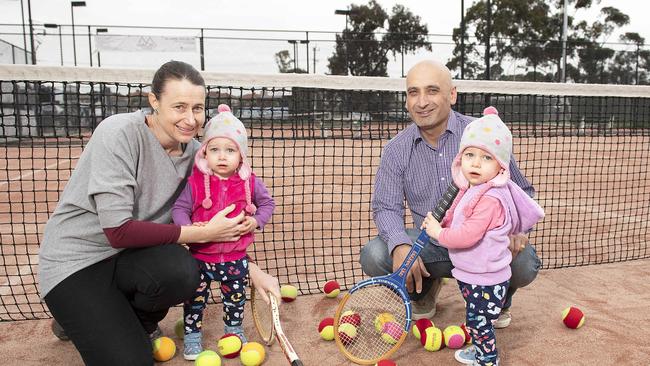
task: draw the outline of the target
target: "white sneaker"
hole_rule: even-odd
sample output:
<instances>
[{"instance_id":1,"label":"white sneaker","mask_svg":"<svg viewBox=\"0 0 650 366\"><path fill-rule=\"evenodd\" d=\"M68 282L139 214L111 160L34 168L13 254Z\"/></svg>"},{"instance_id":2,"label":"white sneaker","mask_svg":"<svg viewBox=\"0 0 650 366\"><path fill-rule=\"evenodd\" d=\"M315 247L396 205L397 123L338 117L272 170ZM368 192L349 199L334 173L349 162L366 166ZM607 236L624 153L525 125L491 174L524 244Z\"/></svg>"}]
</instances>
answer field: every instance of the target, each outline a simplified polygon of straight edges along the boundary
<instances>
[{"instance_id":1,"label":"white sneaker","mask_svg":"<svg viewBox=\"0 0 650 366\"><path fill-rule=\"evenodd\" d=\"M493 323L494 328L499 329L505 328L509 326L512 320L512 316L509 308L504 308L501 312L497 320Z\"/></svg>"},{"instance_id":2,"label":"white sneaker","mask_svg":"<svg viewBox=\"0 0 650 366\"><path fill-rule=\"evenodd\" d=\"M437 297L441 289L442 279L439 278L434 280L431 288L428 293L424 295L422 299L416 301L412 301L412 316L413 320L417 320L427 318L431 318L435 315L436 311L436 307Z\"/></svg>"}]
</instances>

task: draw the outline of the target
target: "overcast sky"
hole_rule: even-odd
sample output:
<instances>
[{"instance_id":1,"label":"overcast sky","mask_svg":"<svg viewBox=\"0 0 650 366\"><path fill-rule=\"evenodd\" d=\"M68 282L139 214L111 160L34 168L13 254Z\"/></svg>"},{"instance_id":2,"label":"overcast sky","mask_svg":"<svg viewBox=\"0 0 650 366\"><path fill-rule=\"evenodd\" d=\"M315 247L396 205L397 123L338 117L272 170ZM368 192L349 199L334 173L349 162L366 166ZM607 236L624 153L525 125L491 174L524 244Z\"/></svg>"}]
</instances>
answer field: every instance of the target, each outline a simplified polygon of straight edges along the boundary
<instances>
[{"instance_id":1,"label":"overcast sky","mask_svg":"<svg viewBox=\"0 0 650 366\"><path fill-rule=\"evenodd\" d=\"M314 51L316 47L316 72L326 73L327 58L332 54L334 34L315 31L340 32L345 26L345 17L333 14L336 9L346 9L353 1L333 0L312 1L306 0L247 0L243 1L203 0L86 0L87 7L75 9L75 24L84 26L77 28L76 48L78 65L89 66L87 25L101 25L109 28L109 34L166 34L180 36L199 36L199 30L158 31L149 29L113 28L109 26L151 26L271 30L291 30L299 32L252 32L206 31L205 36L214 38L206 40L206 69L210 71L253 73L276 73L277 68L272 55L285 48L293 54L293 46L286 42L290 39L306 39L305 31L310 31L309 69L313 73ZM432 52L406 56L404 62L406 70L418 60L428 57L445 61L452 55L451 32L460 22L461 0L377 0L389 12L395 3L403 4L426 23L430 34L439 34L444 36L430 38L435 43ZM200 61L198 53L153 53L141 54L121 52L103 52L101 56L102 66L152 68L171 58L185 60L199 67ZM630 24L622 31L633 31L650 40L650 24L647 20L650 8L649 2L634 0L603 0L599 6L614 6L630 16ZM71 24L71 13L69 0L31 0L33 23ZM37 53L39 65L60 65L59 39L56 30L47 29L48 36L37 36L40 42ZM0 0L0 24L20 23L20 0ZM21 30L0 25L0 38L22 47L22 36L6 34ZM72 37L66 36L63 43L64 63L73 65ZM401 76L401 57L389 62L389 75ZM306 46L301 44L298 55L299 67L306 69ZM589 20L594 20L598 13L594 11L580 13ZM272 39L267 41L221 39L216 38L257 38ZM473 1L465 0L465 8L469 7ZM63 33L70 33L70 27L66 27ZM26 12L28 0L23 0ZM97 59L94 53L93 61L96 66ZM356 0L354 4L367 4Z\"/></svg>"}]
</instances>

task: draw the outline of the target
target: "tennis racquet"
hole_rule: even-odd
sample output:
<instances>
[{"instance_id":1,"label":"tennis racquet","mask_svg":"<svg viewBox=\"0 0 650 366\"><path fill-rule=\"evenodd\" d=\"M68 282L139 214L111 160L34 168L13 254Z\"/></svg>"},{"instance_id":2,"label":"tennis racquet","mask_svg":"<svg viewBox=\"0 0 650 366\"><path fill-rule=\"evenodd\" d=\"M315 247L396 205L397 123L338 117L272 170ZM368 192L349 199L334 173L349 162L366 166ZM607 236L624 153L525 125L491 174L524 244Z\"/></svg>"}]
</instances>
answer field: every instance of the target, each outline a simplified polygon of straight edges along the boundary
<instances>
[{"instance_id":1,"label":"tennis racquet","mask_svg":"<svg viewBox=\"0 0 650 366\"><path fill-rule=\"evenodd\" d=\"M270 293L267 294L271 304L267 304L259 295L254 287L252 287L251 296L251 304L255 326L259 334L265 343L269 346L273 343L273 338L277 339L280 346L286 358L291 366L303 366L302 362L299 358L288 339L284 333L281 326L279 308L276 297Z\"/></svg>"},{"instance_id":2,"label":"tennis racquet","mask_svg":"<svg viewBox=\"0 0 650 366\"><path fill-rule=\"evenodd\" d=\"M355 284L343 298L336 311L334 324L336 344L344 355L353 362L364 365L371 365L392 355L403 343L409 331L412 319L410 299L405 285L408 272L417 259L423 247L429 243L429 237L423 229L401 266L393 274L367 279ZM458 193L458 188L452 182L431 214L440 222ZM352 323L355 327L339 328L342 323Z\"/></svg>"}]
</instances>

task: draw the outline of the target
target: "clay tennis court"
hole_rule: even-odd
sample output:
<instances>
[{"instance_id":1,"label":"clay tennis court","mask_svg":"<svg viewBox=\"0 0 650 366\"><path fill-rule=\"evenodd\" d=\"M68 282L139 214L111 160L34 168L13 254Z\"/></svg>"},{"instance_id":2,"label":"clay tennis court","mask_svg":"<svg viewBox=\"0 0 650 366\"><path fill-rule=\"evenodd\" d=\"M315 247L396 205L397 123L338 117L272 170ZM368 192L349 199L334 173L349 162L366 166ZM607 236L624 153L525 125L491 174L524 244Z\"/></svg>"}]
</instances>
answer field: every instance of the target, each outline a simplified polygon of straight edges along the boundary
<instances>
[{"instance_id":1,"label":"clay tennis court","mask_svg":"<svg viewBox=\"0 0 650 366\"><path fill-rule=\"evenodd\" d=\"M314 140L273 139L252 141L253 166L269 185L278 204L272 223L260 237L254 249L254 255L262 267L279 277L282 282L297 285L302 293L296 302L282 305L285 330L305 364L349 365L333 343L321 340L316 328L323 317L333 316L338 301L320 295L320 287L327 279L336 279L346 288L364 277L356 260L362 244L376 234L370 212L372 183L383 141L346 139ZM550 142L546 139L522 139L516 153L523 170L537 188L539 201L548 216L538 227L532 238L547 268L621 261L626 256L647 256L647 221L638 219L648 212L643 201L620 198L628 194L648 195L647 183L631 185L618 177L647 175L646 160L650 145L647 137L625 138L625 142L647 152L640 156L622 150L613 138L585 137L577 141L571 136ZM650 350L642 335L650 324L644 314L650 301L649 259L543 271L532 285L518 292L513 309L514 320L511 327L496 331L504 365L560 365L629 364L645 361ZM39 147L8 147L1 185L3 277L8 281L0 295L7 314L32 313L37 319L48 317L36 294L34 273L37 265L38 237L81 150L78 145ZM58 341L50 332L49 319L0 322L0 349L8 365L83 364L71 343ZM463 303L453 278L443 289L434 321L438 327L462 323L464 316ZM399 364L455 364L452 351L427 352L410 336L394 358ZM211 304L205 320L205 347L214 349L222 331L220 304ZM567 329L561 322L561 310L570 305L581 307L587 318L585 326L577 330ZM173 326L183 311L175 307L161 325L164 332L182 345L173 334ZM283 365L285 361L279 347L275 345L268 350L266 365ZM250 314L245 323L250 340L256 340ZM189 364L178 354L168 365ZM236 359L224 361L225 366L240 364ZM633 227L629 232L619 230L622 224ZM590 171L600 171L605 174L583 174ZM615 158L617 164L601 163ZM612 193L594 195L602 189Z\"/></svg>"}]
</instances>

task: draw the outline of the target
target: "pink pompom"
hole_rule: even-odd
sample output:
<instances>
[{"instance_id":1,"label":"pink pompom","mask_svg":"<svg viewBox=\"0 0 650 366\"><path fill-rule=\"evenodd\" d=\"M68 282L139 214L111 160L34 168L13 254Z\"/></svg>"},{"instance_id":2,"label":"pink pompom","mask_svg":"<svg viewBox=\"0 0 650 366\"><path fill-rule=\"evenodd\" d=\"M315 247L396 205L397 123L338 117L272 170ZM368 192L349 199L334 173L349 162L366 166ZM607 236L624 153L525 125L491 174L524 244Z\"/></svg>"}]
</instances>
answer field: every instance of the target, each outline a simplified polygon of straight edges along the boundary
<instances>
[{"instance_id":1,"label":"pink pompom","mask_svg":"<svg viewBox=\"0 0 650 366\"><path fill-rule=\"evenodd\" d=\"M212 204L212 202L210 198L205 198L202 202L202 206L204 209L208 209L211 208Z\"/></svg>"},{"instance_id":2,"label":"pink pompom","mask_svg":"<svg viewBox=\"0 0 650 366\"><path fill-rule=\"evenodd\" d=\"M256 206L253 204L251 203L246 205L245 210L248 214L253 215L256 213Z\"/></svg>"},{"instance_id":3,"label":"pink pompom","mask_svg":"<svg viewBox=\"0 0 650 366\"><path fill-rule=\"evenodd\" d=\"M497 109L495 107L491 106L488 107L483 110L483 115L488 115L492 114L497 115L499 114Z\"/></svg>"},{"instance_id":4,"label":"pink pompom","mask_svg":"<svg viewBox=\"0 0 650 366\"><path fill-rule=\"evenodd\" d=\"M224 112L230 112L231 110L229 106L225 104L220 104L217 109L217 110L219 113Z\"/></svg>"}]
</instances>

